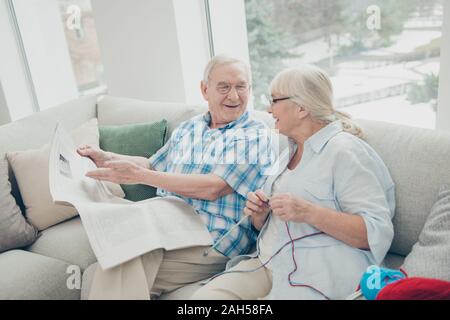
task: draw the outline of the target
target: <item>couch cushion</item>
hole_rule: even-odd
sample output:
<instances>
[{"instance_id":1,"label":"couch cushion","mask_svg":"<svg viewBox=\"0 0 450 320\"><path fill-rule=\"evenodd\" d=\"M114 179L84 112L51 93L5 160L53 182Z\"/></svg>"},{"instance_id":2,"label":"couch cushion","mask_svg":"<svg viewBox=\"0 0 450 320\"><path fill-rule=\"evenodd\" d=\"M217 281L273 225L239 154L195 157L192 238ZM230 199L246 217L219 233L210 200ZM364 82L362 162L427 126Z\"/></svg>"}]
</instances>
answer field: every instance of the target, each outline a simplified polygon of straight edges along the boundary
<instances>
[{"instance_id":1,"label":"couch cushion","mask_svg":"<svg viewBox=\"0 0 450 320\"><path fill-rule=\"evenodd\" d=\"M167 131L167 121L163 119L159 121L147 123L133 124L114 126L99 126L100 138L100 148L105 151L132 156L136 156L148 158L158 151L165 143ZM151 198L156 196L156 188L147 185L139 184L123 184L121 186L125 193L125 198L132 201L139 201Z\"/></svg>"},{"instance_id":2,"label":"couch cushion","mask_svg":"<svg viewBox=\"0 0 450 320\"><path fill-rule=\"evenodd\" d=\"M51 227L41 232L39 238L30 246L26 249L32 252L58 259L67 263L78 265L83 270L96 261L96 257L92 250L85 231L80 218L76 217L64 222Z\"/></svg>"},{"instance_id":3,"label":"couch cushion","mask_svg":"<svg viewBox=\"0 0 450 320\"><path fill-rule=\"evenodd\" d=\"M12 250L0 254L0 300L12 299L61 300L77 300L80 296L80 289L69 289L67 284L69 277L74 273L67 273L67 271L71 272L67 263L37 254L21 250Z\"/></svg>"},{"instance_id":4,"label":"couch cushion","mask_svg":"<svg viewBox=\"0 0 450 320\"><path fill-rule=\"evenodd\" d=\"M74 207L54 204L51 195L49 187L49 169L50 143L48 143L39 149L33 149L22 151L14 151L6 153L8 160L14 172L26 210L25 214L31 223L40 230L42 230L74 216L78 214ZM75 145L90 144L90 145L99 146L99 133L97 119L93 118L70 133ZM112 193L120 197L125 196L119 185L108 182L106 185L110 189Z\"/></svg>"},{"instance_id":5,"label":"couch cushion","mask_svg":"<svg viewBox=\"0 0 450 320\"><path fill-rule=\"evenodd\" d=\"M72 100L65 103L34 114L28 117L0 126L0 159L4 158L7 151L15 150L16 151L34 148L39 148L50 140L53 134L57 122L59 122L69 131L70 131L92 118L96 117L96 102L97 98L94 94ZM21 198L14 177L10 170L10 179L12 187L12 193L18 204L22 206Z\"/></svg>"},{"instance_id":6,"label":"couch cushion","mask_svg":"<svg viewBox=\"0 0 450 320\"><path fill-rule=\"evenodd\" d=\"M409 276L432 278L450 281L450 185L446 185L441 190L438 196L438 200L433 207L422 231L419 237L419 241L414 245L411 253L406 258L403 267Z\"/></svg>"},{"instance_id":7,"label":"couch cushion","mask_svg":"<svg viewBox=\"0 0 450 320\"><path fill-rule=\"evenodd\" d=\"M416 242L433 205L440 186L450 181L450 134L445 132L410 127L394 124L365 120L357 121L366 133L366 140L379 154L389 169L395 183L396 193L396 209L393 221L395 234L390 252L407 256Z\"/></svg>"},{"instance_id":8,"label":"couch cushion","mask_svg":"<svg viewBox=\"0 0 450 320\"><path fill-rule=\"evenodd\" d=\"M37 235L37 229L27 222L16 203L14 197L10 194L11 190L10 184L8 178L8 164L6 160L0 158L0 253L4 251L21 247L28 245L36 239Z\"/></svg>"}]
</instances>

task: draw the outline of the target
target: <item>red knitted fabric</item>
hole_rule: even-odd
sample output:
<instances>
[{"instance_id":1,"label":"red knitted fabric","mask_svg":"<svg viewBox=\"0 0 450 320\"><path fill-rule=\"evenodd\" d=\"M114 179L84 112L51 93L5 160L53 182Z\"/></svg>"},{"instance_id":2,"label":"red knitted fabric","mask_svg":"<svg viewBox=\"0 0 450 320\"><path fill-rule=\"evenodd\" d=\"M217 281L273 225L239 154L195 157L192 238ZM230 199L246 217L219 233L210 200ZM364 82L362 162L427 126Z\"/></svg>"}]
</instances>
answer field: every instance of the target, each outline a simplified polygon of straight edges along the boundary
<instances>
[{"instance_id":1,"label":"red knitted fabric","mask_svg":"<svg viewBox=\"0 0 450 320\"><path fill-rule=\"evenodd\" d=\"M384 287L377 295L376 300L450 300L450 282L441 280L417 277L413 277L409 278L405 278L392 283Z\"/></svg>"}]
</instances>

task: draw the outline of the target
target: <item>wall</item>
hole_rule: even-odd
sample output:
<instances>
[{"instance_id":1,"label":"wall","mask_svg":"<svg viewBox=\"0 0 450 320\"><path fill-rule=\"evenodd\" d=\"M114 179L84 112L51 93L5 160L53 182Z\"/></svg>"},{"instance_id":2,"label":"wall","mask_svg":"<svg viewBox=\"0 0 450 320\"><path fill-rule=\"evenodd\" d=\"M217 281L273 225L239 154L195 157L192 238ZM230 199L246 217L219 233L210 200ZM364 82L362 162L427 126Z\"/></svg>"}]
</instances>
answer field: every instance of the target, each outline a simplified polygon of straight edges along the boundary
<instances>
[{"instance_id":1,"label":"wall","mask_svg":"<svg viewBox=\"0 0 450 320\"><path fill-rule=\"evenodd\" d=\"M105 77L109 94L114 95L149 100L176 102L185 102L185 95L175 19L173 2L165 0L115 0L113 6L111 0L93 0L92 5L100 49L105 72Z\"/></svg>"}]
</instances>

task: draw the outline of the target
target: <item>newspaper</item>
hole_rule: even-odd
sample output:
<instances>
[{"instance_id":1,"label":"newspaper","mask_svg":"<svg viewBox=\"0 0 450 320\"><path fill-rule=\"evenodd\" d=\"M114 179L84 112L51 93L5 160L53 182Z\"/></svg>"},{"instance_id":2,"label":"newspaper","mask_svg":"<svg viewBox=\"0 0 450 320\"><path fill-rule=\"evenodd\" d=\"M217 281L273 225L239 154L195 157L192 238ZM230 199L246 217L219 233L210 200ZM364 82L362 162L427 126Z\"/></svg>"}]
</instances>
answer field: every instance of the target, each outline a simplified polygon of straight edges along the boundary
<instances>
[{"instance_id":1,"label":"newspaper","mask_svg":"<svg viewBox=\"0 0 450 320\"><path fill-rule=\"evenodd\" d=\"M159 248L170 250L179 249L194 246L202 246L211 245L213 241L204 223L192 207L177 197L158 197L138 202L134 202L114 196L102 182L85 176L86 172L97 169L95 163L88 158L80 156L76 151L76 147L67 132L58 123L53 137L49 163L49 171L50 191L55 203L73 205L78 211L92 248L102 269L111 268L146 253Z\"/></svg>"}]
</instances>

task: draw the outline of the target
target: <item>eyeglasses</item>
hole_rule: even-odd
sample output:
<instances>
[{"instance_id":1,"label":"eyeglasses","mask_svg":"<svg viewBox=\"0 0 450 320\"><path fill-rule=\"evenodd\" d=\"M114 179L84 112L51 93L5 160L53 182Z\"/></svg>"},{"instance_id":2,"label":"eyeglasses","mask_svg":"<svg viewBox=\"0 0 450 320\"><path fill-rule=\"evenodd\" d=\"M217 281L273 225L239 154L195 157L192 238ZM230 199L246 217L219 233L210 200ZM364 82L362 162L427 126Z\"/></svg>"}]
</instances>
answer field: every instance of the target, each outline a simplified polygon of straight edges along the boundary
<instances>
[{"instance_id":1,"label":"eyeglasses","mask_svg":"<svg viewBox=\"0 0 450 320\"><path fill-rule=\"evenodd\" d=\"M268 98L268 99L270 103L271 107L272 106L277 103L277 102L291 99L293 97L289 97L275 98L275 99L271 97Z\"/></svg>"},{"instance_id":2,"label":"eyeglasses","mask_svg":"<svg viewBox=\"0 0 450 320\"><path fill-rule=\"evenodd\" d=\"M216 87L217 92L224 95L229 93L231 90L233 86L231 84L227 83L219 83ZM243 83L235 86L234 85L236 92L240 95L246 94L249 92L250 86L249 84Z\"/></svg>"}]
</instances>

